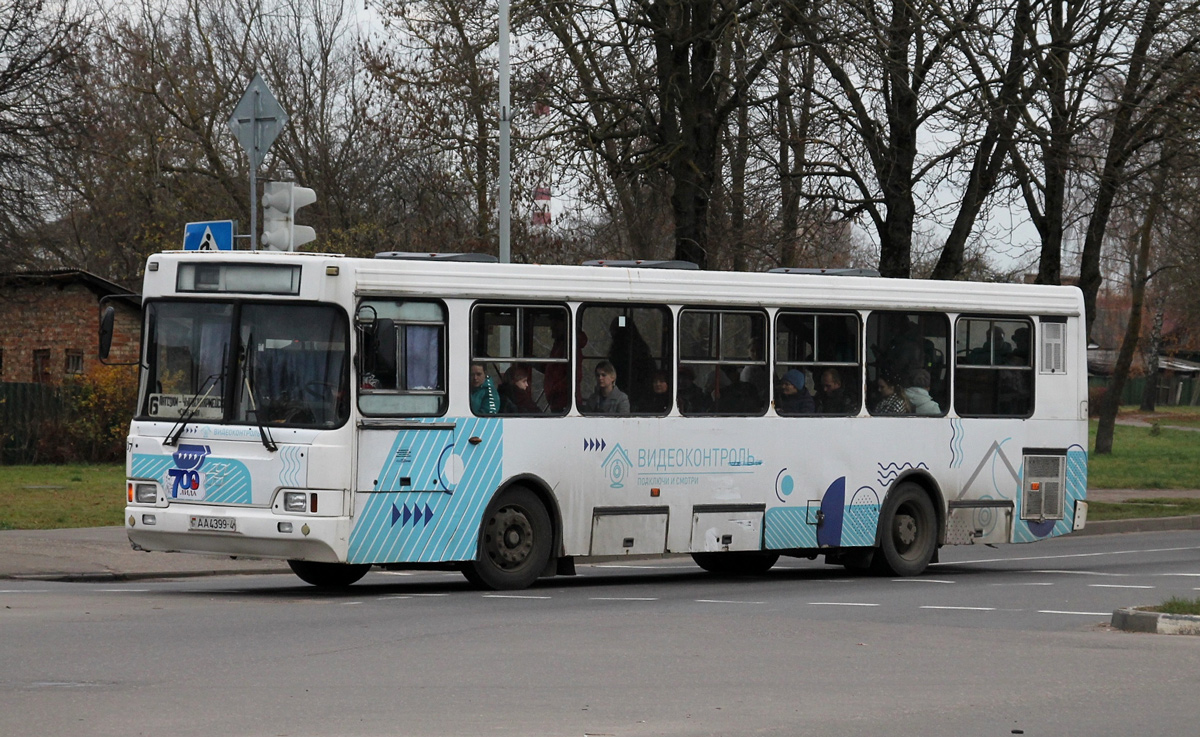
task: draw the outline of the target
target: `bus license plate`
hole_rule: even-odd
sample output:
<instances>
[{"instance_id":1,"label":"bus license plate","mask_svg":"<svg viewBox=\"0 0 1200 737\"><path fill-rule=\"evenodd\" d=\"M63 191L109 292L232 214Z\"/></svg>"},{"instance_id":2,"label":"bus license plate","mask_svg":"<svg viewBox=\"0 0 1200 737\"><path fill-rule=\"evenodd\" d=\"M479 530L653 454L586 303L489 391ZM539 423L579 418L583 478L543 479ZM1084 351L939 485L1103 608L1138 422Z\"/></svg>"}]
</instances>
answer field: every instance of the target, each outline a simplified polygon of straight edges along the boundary
<instances>
[{"instance_id":1,"label":"bus license plate","mask_svg":"<svg viewBox=\"0 0 1200 737\"><path fill-rule=\"evenodd\" d=\"M204 516L194 515L190 517L189 529L194 530L218 532L236 532L236 518L230 517Z\"/></svg>"}]
</instances>

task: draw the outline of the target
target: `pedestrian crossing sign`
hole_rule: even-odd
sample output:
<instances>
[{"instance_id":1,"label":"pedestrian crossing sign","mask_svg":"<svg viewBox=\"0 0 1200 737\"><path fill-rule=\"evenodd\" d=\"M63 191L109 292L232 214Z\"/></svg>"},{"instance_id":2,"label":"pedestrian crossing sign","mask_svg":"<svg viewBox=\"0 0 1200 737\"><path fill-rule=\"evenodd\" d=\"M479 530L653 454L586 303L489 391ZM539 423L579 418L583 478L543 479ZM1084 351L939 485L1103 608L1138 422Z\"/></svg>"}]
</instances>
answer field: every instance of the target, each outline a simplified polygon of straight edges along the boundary
<instances>
[{"instance_id":1,"label":"pedestrian crossing sign","mask_svg":"<svg viewBox=\"0 0 1200 737\"><path fill-rule=\"evenodd\" d=\"M195 222L186 224L183 246L184 251L218 251L233 250L233 221L229 220L219 221Z\"/></svg>"}]
</instances>

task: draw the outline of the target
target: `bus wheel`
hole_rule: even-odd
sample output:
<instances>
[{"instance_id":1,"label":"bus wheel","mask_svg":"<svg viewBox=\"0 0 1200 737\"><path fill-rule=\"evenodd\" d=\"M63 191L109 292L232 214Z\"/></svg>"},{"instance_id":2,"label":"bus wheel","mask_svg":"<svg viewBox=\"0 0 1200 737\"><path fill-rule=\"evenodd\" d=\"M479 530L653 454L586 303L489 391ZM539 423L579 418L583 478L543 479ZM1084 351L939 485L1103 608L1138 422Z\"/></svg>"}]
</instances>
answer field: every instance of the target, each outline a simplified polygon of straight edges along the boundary
<instances>
[{"instance_id":1,"label":"bus wheel","mask_svg":"<svg viewBox=\"0 0 1200 737\"><path fill-rule=\"evenodd\" d=\"M542 503L534 493L523 487L513 487L499 494L490 505L484 517L476 560L466 564L462 571L470 582L479 587L495 590L523 589L531 585L547 567L552 551L552 528L549 515Z\"/></svg>"},{"instance_id":2,"label":"bus wheel","mask_svg":"<svg viewBox=\"0 0 1200 737\"><path fill-rule=\"evenodd\" d=\"M885 575L912 576L921 574L929 564L935 552L937 540L937 519L931 499L920 486L907 482L902 484L890 494L881 517L881 530L880 550L873 561Z\"/></svg>"},{"instance_id":3,"label":"bus wheel","mask_svg":"<svg viewBox=\"0 0 1200 737\"><path fill-rule=\"evenodd\" d=\"M288 560L288 564L296 575L306 583L325 589L338 589L348 587L363 578L371 568L371 564L348 564L315 562L295 560Z\"/></svg>"},{"instance_id":4,"label":"bus wheel","mask_svg":"<svg viewBox=\"0 0 1200 737\"><path fill-rule=\"evenodd\" d=\"M767 572L777 561L779 557L779 553L752 551L739 551L719 553L693 553L692 557L696 564L706 571L715 574L729 576L738 576L759 575Z\"/></svg>"}]
</instances>

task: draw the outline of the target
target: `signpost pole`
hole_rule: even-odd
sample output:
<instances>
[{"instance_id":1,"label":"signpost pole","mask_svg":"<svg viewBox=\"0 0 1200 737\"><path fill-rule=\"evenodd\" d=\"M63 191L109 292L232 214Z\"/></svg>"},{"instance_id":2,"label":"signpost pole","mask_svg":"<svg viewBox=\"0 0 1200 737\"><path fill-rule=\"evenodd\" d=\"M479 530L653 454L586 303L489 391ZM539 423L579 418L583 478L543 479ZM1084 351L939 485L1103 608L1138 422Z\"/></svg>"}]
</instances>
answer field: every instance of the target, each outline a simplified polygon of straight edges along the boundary
<instances>
[{"instance_id":1,"label":"signpost pole","mask_svg":"<svg viewBox=\"0 0 1200 737\"><path fill-rule=\"evenodd\" d=\"M511 129L509 31L509 0L499 0L499 68L500 122L498 216L499 234L499 262L510 263L511 176L510 171L510 141Z\"/></svg>"}]
</instances>

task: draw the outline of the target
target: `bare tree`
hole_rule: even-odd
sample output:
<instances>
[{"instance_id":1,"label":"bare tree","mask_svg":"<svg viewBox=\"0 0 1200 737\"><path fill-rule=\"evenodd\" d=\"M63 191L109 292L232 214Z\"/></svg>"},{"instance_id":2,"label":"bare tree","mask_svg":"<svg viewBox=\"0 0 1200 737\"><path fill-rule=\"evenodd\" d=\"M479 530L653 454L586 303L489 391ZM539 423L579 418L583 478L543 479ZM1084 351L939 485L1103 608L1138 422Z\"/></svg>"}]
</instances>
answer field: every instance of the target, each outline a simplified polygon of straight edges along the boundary
<instances>
[{"instance_id":1,"label":"bare tree","mask_svg":"<svg viewBox=\"0 0 1200 737\"><path fill-rule=\"evenodd\" d=\"M53 0L0 0L0 271L34 264L39 254L35 232L49 216L46 197L52 194L44 164L54 140L80 122L70 114L76 109L71 100L78 90L81 58L77 52L87 40L83 18L66 3Z\"/></svg>"}]
</instances>

